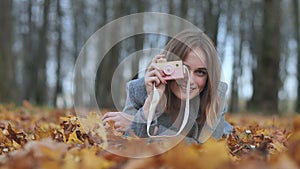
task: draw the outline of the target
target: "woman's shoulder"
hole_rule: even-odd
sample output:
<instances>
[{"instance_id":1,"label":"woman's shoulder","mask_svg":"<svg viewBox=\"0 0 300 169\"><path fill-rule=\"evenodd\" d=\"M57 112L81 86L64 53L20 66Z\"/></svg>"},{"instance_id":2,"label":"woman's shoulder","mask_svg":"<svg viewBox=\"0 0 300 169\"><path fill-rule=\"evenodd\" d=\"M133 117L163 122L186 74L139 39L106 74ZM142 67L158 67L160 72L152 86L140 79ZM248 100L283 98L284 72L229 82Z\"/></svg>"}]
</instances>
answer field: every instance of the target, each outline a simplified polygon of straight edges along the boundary
<instances>
[{"instance_id":1,"label":"woman's shoulder","mask_svg":"<svg viewBox=\"0 0 300 169\"><path fill-rule=\"evenodd\" d=\"M129 87L134 88L145 88L144 78L143 77L141 78L135 79L128 82Z\"/></svg>"},{"instance_id":2,"label":"woman's shoulder","mask_svg":"<svg viewBox=\"0 0 300 169\"><path fill-rule=\"evenodd\" d=\"M228 88L228 84L226 82L220 81L219 83L218 90L218 94L219 96L222 100L223 101L225 102L226 98L226 93Z\"/></svg>"},{"instance_id":3,"label":"woman's shoulder","mask_svg":"<svg viewBox=\"0 0 300 169\"><path fill-rule=\"evenodd\" d=\"M147 93L145 85L144 78L137 78L139 79L135 79L128 82L127 86L129 98L132 104L137 108L142 107L147 97Z\"/></svg>"},{"instance_id":4,"label":"woman's shoulder","mask_svg":"<svg viewBox=\"0 0 300 169\"><path fill-rule=\"evenodd\" d=\"M225 92L225 94L228 88L228 84L225 82L221 81L219 82L218 91L221 92Z\"/></svg>"}]
</instances>

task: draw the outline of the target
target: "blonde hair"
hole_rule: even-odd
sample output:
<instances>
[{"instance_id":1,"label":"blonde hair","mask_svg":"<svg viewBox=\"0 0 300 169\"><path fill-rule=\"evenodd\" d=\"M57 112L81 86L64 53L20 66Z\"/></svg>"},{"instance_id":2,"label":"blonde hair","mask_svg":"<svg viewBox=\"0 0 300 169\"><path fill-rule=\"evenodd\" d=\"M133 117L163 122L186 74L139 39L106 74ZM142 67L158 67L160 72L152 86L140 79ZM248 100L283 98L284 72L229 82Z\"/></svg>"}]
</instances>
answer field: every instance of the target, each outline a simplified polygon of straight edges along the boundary
<instances>
[{"instance_id":1,"label":"blonde hair","mask_svg":"<svg viewBox=\"0 0 300 169\"><path fill-rule=\"evenodd\" d=\"M165 54L168 61L177 60L179 57L182 61L186 57L189 52L196 48L202 49L205 54L208 76L205 88L203 90L200 94L200 101L198 114L199 112L201 117L196 120L201 126L206 122L212 129L218 121L218 113L221 112L221 108L220 99L218 95L218 88L220 80L221 68L221 64L214 44L211 40L205 33L201 31L191 30L186 30L181 32L169 41L169 42L166 46L164 54Z\"/></svg>"}]
</instances>

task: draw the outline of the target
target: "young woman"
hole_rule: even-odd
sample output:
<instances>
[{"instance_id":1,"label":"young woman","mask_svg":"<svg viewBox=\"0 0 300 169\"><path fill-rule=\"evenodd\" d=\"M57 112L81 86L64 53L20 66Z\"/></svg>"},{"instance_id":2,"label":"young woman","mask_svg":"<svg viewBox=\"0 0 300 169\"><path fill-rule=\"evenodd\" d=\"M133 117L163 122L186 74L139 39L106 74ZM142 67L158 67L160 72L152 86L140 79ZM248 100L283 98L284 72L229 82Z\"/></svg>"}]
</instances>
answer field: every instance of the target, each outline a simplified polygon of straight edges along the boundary
<instances>
[{"instance_id":1,"label":"young woman","mask_svg":"<svg viewBox=\"0 0 300 169\"><path fill-rule=\"evenodd\" d=\"M208 137L212 136L218 139L232 131L231 125L224 120L225 106L225 97L227 86L225 83L220 81L221 68L220 61L213 43L207 35L200 31L195 31L187 30L180 33L170 40L162 54L154 57L146 72L144 77L129 82L127 88L127 98L125 107L123 112L109 112L104 115L104 122L114 121L116 127L119 127L119 131L124 131L133 130L136 135L140 137L175 135L181 128L186 111L187 99L189 102L189 120L183 134L187 136L189 142L204 142ZM166 80L166 74L158 64L164 62L176 61L181 59L185 72L184 77L178 79ZM151 118L151 126L147 128L147 120L150 112L149 111L154 98L154 87L159 94L159 102L155 110L154 118ZM189 92L187 90L189 84Z\"/></svg>"}]
</instances>

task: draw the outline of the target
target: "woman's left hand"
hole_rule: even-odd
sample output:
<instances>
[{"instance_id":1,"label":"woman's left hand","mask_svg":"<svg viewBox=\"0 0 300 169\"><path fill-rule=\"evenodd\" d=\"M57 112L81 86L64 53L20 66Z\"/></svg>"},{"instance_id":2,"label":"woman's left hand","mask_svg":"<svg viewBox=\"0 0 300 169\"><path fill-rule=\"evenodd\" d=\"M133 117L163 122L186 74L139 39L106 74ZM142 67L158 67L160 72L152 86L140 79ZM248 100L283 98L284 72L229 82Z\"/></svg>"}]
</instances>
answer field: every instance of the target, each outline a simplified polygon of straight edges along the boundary
<instances>
[{"instance_id":1,"label":"woman's left hand","mask_svg":"<svg viewBox=\"0 0 300 169\"><path fill-rule=\"evenodd\" d=\"M114 128L119 132L123 132L129 129L132 121L133 121L133 116L125 113L123 112L108 112L104 114L103 119L103 123L106 128L107 128L110 126L108 125L109 121L115 122L114 123Z\"/></svg>"}]
</instances>

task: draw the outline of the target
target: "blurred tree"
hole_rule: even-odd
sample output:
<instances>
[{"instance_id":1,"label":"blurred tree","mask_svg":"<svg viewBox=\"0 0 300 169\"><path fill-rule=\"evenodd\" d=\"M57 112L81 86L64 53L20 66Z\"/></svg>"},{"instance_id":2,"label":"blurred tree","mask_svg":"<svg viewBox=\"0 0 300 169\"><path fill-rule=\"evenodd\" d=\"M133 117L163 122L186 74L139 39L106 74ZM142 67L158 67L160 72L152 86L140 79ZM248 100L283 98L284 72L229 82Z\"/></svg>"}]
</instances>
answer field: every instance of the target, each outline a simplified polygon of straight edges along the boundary
<instances>
[{"instance_id":1,"label":"blurred tree","mask_svg":"<svg viewBox=\"0 0 300 169\"><path fill-rule=\"evenodd\" d=\"M96 90L96 95L98 103L101 108L112 108L114 107L114 103L112 99L111 92L111 82L114 71L117 66L119 61L120 51L120 43L111 48L111 49L104 58L100 64L98 69L97 76L97 83L96 85L98 90ZM113 1L113 18L116 19L122 16L122 3L125 3L124 2L120 0L115 0L117 1ZM120 34L121 28L120 30L121 26L120 24L119 26L114 29L116 30L111 30L110 35L110 39L106 39L106 41L109 41L117 38ZM102 41L101 45L106 45Z\"/></svg>"},{"instance_id":2,"label":"blurred tree","mask_svg":"<svg viewBox=\"0 0 300 169\"><path fill-rule=\"evenodd\" d=\"M84 43L84 39L80 37L84 37L82 31L86 29L86 25L87 25L85 20L87 19L85 16L84 10L83 12L82 9L85 9L85 1L79 1L71 0L70 3L71 3L72 17L73 22L72 26L73 28L72 37L73 47L74 45L72 52L73 50L73 56L75 61L76 59L79 54L80 50Z\"/></svg>"},{"instance_id":3,"label":"blurred tree","mask_svg":"<svg viewBox=\"0 0 300 169\"><path fill-rule=\"evenodd\" d=\"M296 112L300 113L300 32L299 27L300 29L300 25L299 14L300 16L299 9L299 4L298 0L293 0L294 13L295 19L295 20L294 24L295 30L296 37L295 35L297 46L297 78L298 82L297 93L296 108Z\"/></svg>"},{"instance_id":4,"label":"blurred tree","mask_svg":"<svg viewBox=\"0 0 300 169\"><path fill-rule=\"evenodd\" d=\"M47 81L46 68L46 64L48 57L47 47L48 43L48 39L47 35L49 27L48 26L48 17L50 5L50 0L44 0L40 7L40 4L36 3L33 4L31 0L29 0L27 6L27 21L25 24L27 25L28 31L24 33L24 49L25 53L24 58L24 65L25 70L24 72L25 88L24 86L25 94L25 99L26 99L38 104L46 104L48 100L47 95L48 90ZM37 17L41 14L38 12L42 12L42 18ZM34 9L42 9L40 10L32 10Z\"/></svg>"},{"instance_id":5,"label":"blurred tree","mask_svg":"<svg viewBox=\"0 0 300 169\"><path fill-rule=\"evenodd\" d=\"M33 65L34 56L30 53L33 53L33 42L35 42L33 32L33 27L32 7L32 0L28 0L27 2L23 2L24 10L20 15L26 16L24 20L21 24L22 25L19 26L24 27L25 31L22 32L22 36L23 42L22 40L23 46L23 56L22 60L24 67L24 71L22 71L22 76L24 77L22 90L24 94L23 98L27 100L33 101L32 97L33 93L31 92L32 88L31 84L33 80L33 76L32 72L36 70L35 69Z\"/></svg>"},{"instance_id":6,"label":"blurred tree","mask_svg":"<svg viewBox=\"0 0 300 169\"><path fill-rule=\"evenodd\" d=\"M218 36L219 18L221 13L221 9L220 5L222 4L220 0L212 0L208 1L202 1L203 5L204 5L203 10L204 10L203 13L204 29L206 34L211 38L215 45L217 45L218 40Z\"/></svg>"},{"instance_id":7,"label":"blurred tree","mask_svg":"<svg viewBox=\"0 0 300 169\"><path fill-rule=\"evenodd\" d=\"M99 67L98 68L96 80L96 96L98 104L100 107L104 106L102 103L102 101L107 99L111 99L111 95L109 98L106 94L106 96L103 95L108 93L104 93L104 91L107 87L107 86L103 86L103 81L108 81L107 77L108 76L100 72L104 69L103 67L104 65L100 63ZM107 10L108 8L107 0L103 0L102 3L102 8L101 13L102 11L103 23L102 22L103 26L108 20ZM105 49L105 43L101 42L99 42L99 52L103 52ZM104 60L103 61L107 62L104 64L109 64L107 60L108 59ZM113 106L111 105L106 105L108 104L107 102L105 106ZM105 69L111 69L109 68L105 67L107 68ZM107 40L109 40L108 38ZM107 83L105 84L107 85ZM108 88L110 89L110 87ZM110 90L108 91L110 92ZM109 36L108 37L109 39ZM110 83L110 80L109 81Z\"/></svg>"},{"instance_id":8,"label":"blurred tree","mask_svg":"<svg viewBox=\"0 0 300 169\"><path fill-rule=\"evenodd\" d=\"M11 0L4 0L0 1L0 24L1 22L0 31L0 77L1 81L0 86L0 102L11 102L13 98L13 91L14 93L16 89L15 72L15 60L12 52L13 34L13 29L12 4L13 4Z\"/></svg>"},{"instance_id":9,"label":"blurred tree","mask_svg":"<svg viewBox=\"0 0 300 169\"><path fill-rule=\"evenodd\" d=\"M185 18L183 19L188 19L188 15L189 5L189 1L185 0L181 0L180 9L180 17Z\"/></svg>"},{"instance_id":10,"label":"blurred tree","mask_svg":"<svg viewBox=\"0 0 300 169\"><path fill-rule=\"evenodd\" d=\"M85 56L88 52L87 52L86 48L83 47L85 44L89 36L93 33L91 29L91 24L88 24L90 17L89 19L88 12L92 10L91 9L87 4L91 1L74 0L70 0L71 8L72 12L71 13L71 17L73 21L72 24L73 31L72 32L72 37L71 37L73 44L72 55L74 59L74 65L75 67L75 62L78 56L81 55ZM89 93L85 90L84 86L88 86L87 85L86 77L84 77L84 68L81 69L83 70L77 70L76 75L77 73L76 79L73 79L73 82L75 82L73 91L75 92L74 96L75 98L73 99L75 103L80 103L83 104L79 106L89 105L85 102L90 102L90 98L87 97ZM85 63L84 64L85 66L88 61L84 56L83 58Z\"/></svg>"},{"instance_id":11,"label":"blurred tree","mask_svg":"<svg viewBox=\"0 0 300 169\"><path fill-rule=\"evenodd\" d=\"M134 51L142 50L143 49L145 36L144 34L140 35L136 35L134 41ZM135 7L138 13L143 12L144 12L147 4L144 0L144 2L139 0L135 0ZM139 59L137 59L133 61L132 66L132 74L136 73L138 74L134 75L134 78L136 78L138 77L139 67ZM136 32L142 32L143 30L143 26L140 26L136 27ZM145 22L143 20L141 24L140 22L139 25L144 25Z\"/></svg>"},{"instance_id":12,"label":"blurred tree","mask_svg":"<svg viewBox=\"0 0 300 169\"><path fill-rule=\"evenodd\" d=\"M250 24L245 21L245 15L246 9L243 8L242 2L238 2L234 3L234 7L232 10L237 12L234 13L235 17L230 21L232 21L231 25L236 25L234 26L233 26L231 31L232 31L234 41L233 42L233 66L232 71L233 69L231 84L231 90L229 110L231 113L239 112L239 89L240 87L239 80L242 74L242 60L243 44L245 40L245 25Z\"/></svg>"},{"instance_id":13,"label":"blurred tree","mask_svg":"<svg viewBox=\"0 0 300 169\"><path fill-rule=\"evenodd\" d=\"M53 100L54 106L57 106L57 102L58 96L62 94L62 73L61 69L62 59L62 45L63 47L62 38L62 21L62 12L60 2L59 0L56 0L56 25L55 30L58 36L57 38L56 49L56 60L57 64L56 73L56 81Z\"/></svg>"},{"instance_id":14,"label":"blurred tree","mask_svg":"<svg viewBox=\"0 0 300 169\"><path fill-rule=\"evenodd\" d=\"M240 94L238 89L244 85L240 82L246 59L243 55L244 47L250 47L249 51L250 61L253 67L252 73L253 87L253 96L248 103L249 108L262 111L277 112L278 96L278 90L282 90L280 81L284 80L282 72L288 59L290 54L283 50L283 45L287 51L290 40L297 39L298 61L298 83L300 79L300 58L299 8L299 0L293 0L288 2L293 3L294 13L289 14L294 17L293 28L296 32L296 36L287 37L281 46L283 33L280 36L280 28L284 32L288 32L280 20L281 14L279 8L288 8L282 4L288 1L265 0L248 1L228 0L223 1L219 0L200 1L194 0L142 1L135 0L131 2L99 0L100 1L62 0L53 1L47 0L12 1L4 0L0 2L0 19L1 23L0 30L0 80L0 102L28 100L34 103L45 104L55 101L59 93L63 93L62 88L63 80L72 78L63 76L65 72L69 77L72 73L66 72L71 69L82 47L90 35L106 23L122 16L138 12L151 11L169 13L188 20L206 32L218 47L228 50L225 45L232 44L234 50L232 92L231 111L236 110ZM119 62L126 56L147 46L151 47L162 47L165 40L161 36L143 35L136 35L125 40L111 49L101 64L97 74L96 91L97 99L103 103L102 107L112 107L113 103L110 97L111 76ZM138 71L140 60L134 60L130 68L134 74ZM300 112L300 85L298 85L298 92L297 111ZM158 26L162 28L168 24L173 28L179 28L171 23L164 23ZM114 32L107 36L107 42L119 33ZM50 91L46 83L52 82L56 75L53 87ZM55 72L55 76L46 74L46 71ZM238 23L232 20L240 16ZM49 18L55 18L55 22L50 22ZM55 97L49 100L48 94ZM149 22L142 22L146 27ZM48 42L49 37L55 41ZM126 31L131 28L121 28ZM228 43L232 37L233 43ZM64 64L70 64L67 69ZM285 11L292 12L292 10L285 9ZM226 57L223 52L221 58ZM99 50L104 43L101 42ZM281 54L286 56L282 59ZM55 66L46 63L56 64ZM72 43L63 43L69 41Z\"/></svg>"},{"instance_id":15,"label":"blurred tree","mask_svg":"<svg viewBox=\"0 0 300 169\"><path fill-rule=\"evenodd\" d=\"M50 5L50 0L45 0L43 4L43 19L41 28L38 31L38 35L39 43L35 45L39 46L38 47L37 53L35 55L36 62L37 68L36 72L32 72L35 76L34 75L35 80L32 82L36 84L36 92L35 94L34 92L34 97L37 104L43 104L47 103L47 90L48 92L46 69L46 65L48 57L47 47L48 43L48 39L47 35L49 27L48 26L49 22L48 17ZM35 86L35 85L32 84L32 86Z\"/></svg>"},{"instance_id":16,"label":"blurred tree","mask_svg":"<svg viewBox=\"0 0 300 169\"><path fill-rule=\"evenodd\" d=\"M280 85L279 69L280 57L280 36L281 38L280 29L281 24L280 19L280 1L274 0L264 0L262 4L263 6L262 34L261 43L261 49L257 56L256 65L253 75L253 95L248 105L251 110L260 111L267 113L278 113L278 93ZM255 35L258 36L258 34Z\"/></svg>"}]
</instances>

